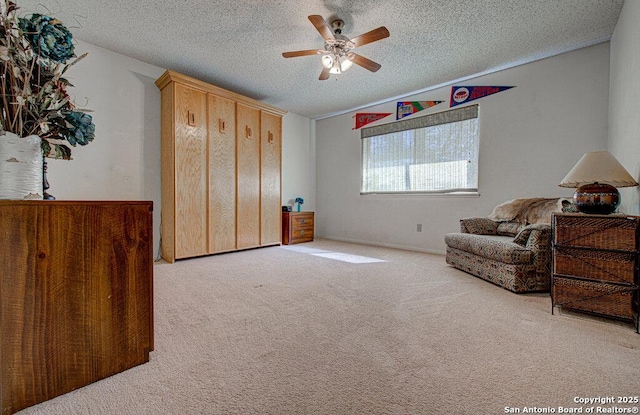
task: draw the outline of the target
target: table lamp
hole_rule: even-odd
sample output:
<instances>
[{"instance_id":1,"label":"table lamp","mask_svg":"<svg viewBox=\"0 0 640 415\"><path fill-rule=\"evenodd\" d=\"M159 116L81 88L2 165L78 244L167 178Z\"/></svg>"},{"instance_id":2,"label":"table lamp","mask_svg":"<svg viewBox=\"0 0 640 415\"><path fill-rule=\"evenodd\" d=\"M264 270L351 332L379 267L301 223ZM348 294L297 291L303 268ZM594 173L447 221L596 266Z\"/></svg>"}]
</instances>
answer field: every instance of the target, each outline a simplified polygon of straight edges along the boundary
<instances>
[{"instance_id":1,"label":"table lamp","mask_svg":"<svg viewBox=\"0 0 640 415\"><path fill-rule=\"evenodd\" d=\"M639 185L636 181L611 153L604 151L587 152L570 171L558 186L564 187L577 188L572 199L580 212L591 214L609 214L615 212L620 203L620 195L616 187L627 187Z\"/></svg>"}]
</instances>

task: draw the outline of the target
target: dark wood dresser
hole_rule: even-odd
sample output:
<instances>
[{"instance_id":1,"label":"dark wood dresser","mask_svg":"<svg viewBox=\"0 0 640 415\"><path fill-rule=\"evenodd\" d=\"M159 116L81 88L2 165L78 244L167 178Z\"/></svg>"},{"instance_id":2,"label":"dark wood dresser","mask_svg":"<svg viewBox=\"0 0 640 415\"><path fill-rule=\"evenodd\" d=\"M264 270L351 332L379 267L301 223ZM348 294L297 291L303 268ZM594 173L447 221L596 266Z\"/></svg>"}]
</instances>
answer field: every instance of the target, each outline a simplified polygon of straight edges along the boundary
<instances>
[{"instance_id":1,"label":"dark wood dresser","mask_svg":"<svg viewBox=\"0 0 640 415\"><path fill-rule=\"evenodd\" d=\"M152 202L72 201L15 201L1 200L0 205L0 261L2 268L0 275L0 401L2 414L10 414L146 362L153 347L153 283Z\"/></svg>"},{"instance_id":2,"label":"dark wood dresser","mask_svg":"<svg viewBox=\"0 0 640 415\"><path fill-rule=\"evenodd\" d=\"M282 243L286 245L313 241L314 237L314 212L283 212L282 223Z\"/></svg>"},{"instance_id":3,"label":"dark wood dresser","mask_svg":"<svg viewBox=\"0 0 640 415\"><path fill-rule=\"evenodd\" d=\"M551 295L552 299L552 308L559 307L633 322L637 331L640 330L638 315L640 298L638 274L638 258L640 217L620 215L554 214L552 223L553 231L553 266Z\"/></svg>"}]
</instances>

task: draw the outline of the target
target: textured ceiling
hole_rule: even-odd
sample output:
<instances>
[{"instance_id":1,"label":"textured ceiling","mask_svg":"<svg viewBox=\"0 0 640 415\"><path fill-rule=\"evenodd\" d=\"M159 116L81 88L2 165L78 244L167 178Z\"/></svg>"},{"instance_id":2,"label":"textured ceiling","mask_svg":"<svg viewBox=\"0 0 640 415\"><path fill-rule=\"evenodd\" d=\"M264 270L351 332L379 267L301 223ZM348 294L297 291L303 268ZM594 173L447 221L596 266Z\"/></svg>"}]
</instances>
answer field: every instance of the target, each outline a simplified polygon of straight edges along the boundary
<instances>
[{"instance_id":1,"label":"textured ceiling","mask_svg":"<svg viewBox=\"0 0 640 415\"><path fill-rule=\"evenodd\" d=\"M624 0L327 0L292 1L234 0L16 0L23 13L38 12L60 18L78 39L160 67L180 72L310 118L320 118L358 108L371 103L392 100L403 95L474 75L504 68L610 40ZM319 55L284 59L281 52L322 48L323 40L306 16L320 14L328 21L337 16L346 22L342 34L352 38L383 25L388 28L391 37L357 48L356 52L383 65L379 72L373 73L355 65L347 72L324 81L317 80L322 68Z\"/></svg>"}]
</instances>

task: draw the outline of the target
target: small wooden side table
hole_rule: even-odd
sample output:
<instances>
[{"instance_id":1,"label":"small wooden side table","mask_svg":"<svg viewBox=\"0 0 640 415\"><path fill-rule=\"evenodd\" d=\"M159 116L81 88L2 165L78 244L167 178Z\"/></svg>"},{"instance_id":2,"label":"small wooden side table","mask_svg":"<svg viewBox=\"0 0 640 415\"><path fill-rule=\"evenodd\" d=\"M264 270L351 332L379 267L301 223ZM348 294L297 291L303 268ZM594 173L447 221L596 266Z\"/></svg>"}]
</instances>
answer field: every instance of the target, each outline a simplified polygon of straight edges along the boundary
<instances>
[{"instance_id":1,"label":"small wooden side table","mask_svg":"<svg viewBox=\"0 0 640 415\"><path fill-rule=\"evenodd\" d=\"M314 212L283 212L282 223L282 241L283 245L294 244L313 241L314 237Z\"/></svg>"}]
</instances>

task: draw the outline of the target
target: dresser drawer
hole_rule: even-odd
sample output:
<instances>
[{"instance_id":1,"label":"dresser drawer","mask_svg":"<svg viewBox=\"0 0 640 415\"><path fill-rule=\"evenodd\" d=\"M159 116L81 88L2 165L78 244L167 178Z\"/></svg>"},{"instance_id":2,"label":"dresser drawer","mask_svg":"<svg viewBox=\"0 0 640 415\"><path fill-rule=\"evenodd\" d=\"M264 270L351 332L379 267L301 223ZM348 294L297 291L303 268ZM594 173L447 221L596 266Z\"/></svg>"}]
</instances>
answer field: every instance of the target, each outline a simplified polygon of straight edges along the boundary
<instances>
[{"instance_id":1,"label":"dresser drawer","mask_svg":"<svg viewBox=\"0 0 640 415\"><path fill-rule=\"evenodd\" d=\"M314 225L314 217L313 213L306 213L300 214L292 215L291 220L291 225L294 229L299 228L307 227L313 229Z\"/></svg>"},{"instance_id":2,"label":"dresser drawer","mask_svg":"<svg viewBox=\"0 0 640 415\"><path fill-rule=\"evenodd\" d=\"M636 254L628 252L607 251L584 249L565 247L556 247L554 255L554 274L558 274L594 280L634 285Z\"/></svg>"},{"instance_id":3,"label":"dresser drawer","mask_svg":"<svg viewBox=\"0 0 640 415\"><path fill-rule=\"evenodd\" d=\"M554 240L557 245L582 247L595 249L618 250L636 252L638 248L638 241L637 232L639 221L638 217L589 215L579 214L571 215L554 215Z\"/></svg>"},{"instance_id":4,"label":"dresser drawer","mask_svg":"<svg viewBox=\"0 0 640 415\"><path fill-rule=\"evenodd\" d=\"M554 277L552 289L552 298L555 305L563 308L582 311L626 319L634 319L633 306L633 300L636 289L632 286L602 283L580 280L570 278Z\"/></svg>"},{"instance_id":5,"label":"dresser drawer","mask_svg":"<svg viewBox=\"0 0 640 415\"><path fill-rule=\"evenodd\" d=\"M312 241L314 238L314 231L313 227L305 227L307 228L294 229L292 232L291 243L296 243Z\"/></svg>"}]
</instances>

